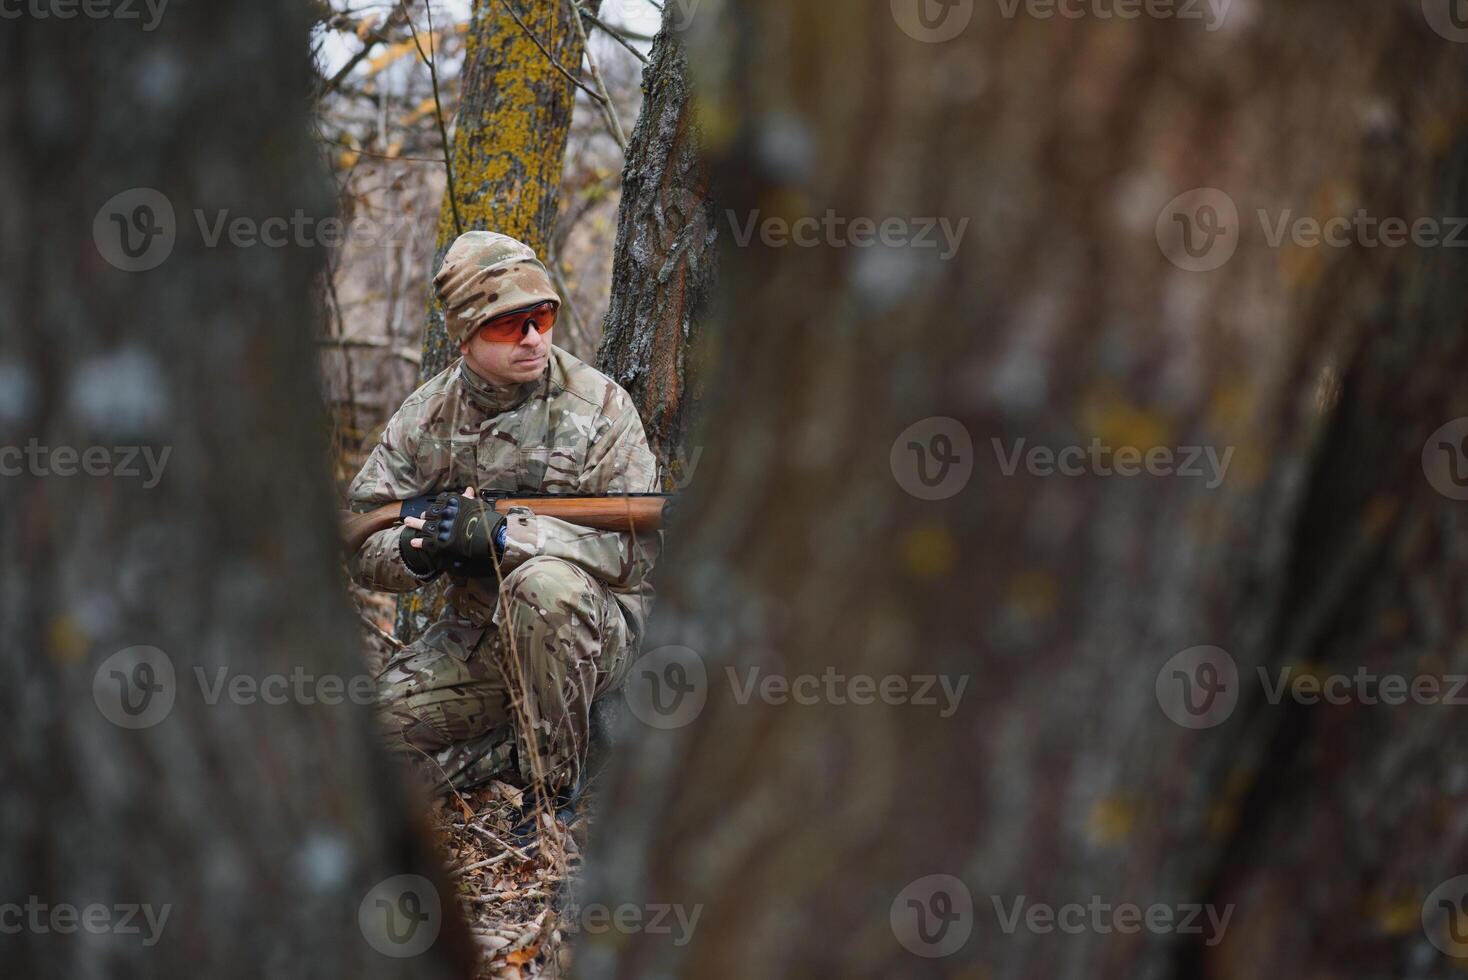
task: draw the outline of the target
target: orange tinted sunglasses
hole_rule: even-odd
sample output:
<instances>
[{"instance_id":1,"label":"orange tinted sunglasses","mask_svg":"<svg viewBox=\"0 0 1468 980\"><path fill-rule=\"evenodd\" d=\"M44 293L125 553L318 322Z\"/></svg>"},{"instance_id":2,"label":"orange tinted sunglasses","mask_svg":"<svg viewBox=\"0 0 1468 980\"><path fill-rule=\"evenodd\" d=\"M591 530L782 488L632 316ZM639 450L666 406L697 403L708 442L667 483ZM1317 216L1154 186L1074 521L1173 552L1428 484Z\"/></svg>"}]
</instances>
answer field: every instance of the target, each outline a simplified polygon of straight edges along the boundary
<instances>
[{"instance_id":1,"label":"orange tinted sunglasses","mask_svg":"<svg viewBox=\"0 0 1468 980\"><path fill-rule=\"evenodd\" d=\"M559 304L553 301L546 301L534 306L500 315L488 321L479 331L485 341L512 343L520 341L531 328L541 333L547 332L553 328L557 320Z\"/></svg>"}]
</instances>

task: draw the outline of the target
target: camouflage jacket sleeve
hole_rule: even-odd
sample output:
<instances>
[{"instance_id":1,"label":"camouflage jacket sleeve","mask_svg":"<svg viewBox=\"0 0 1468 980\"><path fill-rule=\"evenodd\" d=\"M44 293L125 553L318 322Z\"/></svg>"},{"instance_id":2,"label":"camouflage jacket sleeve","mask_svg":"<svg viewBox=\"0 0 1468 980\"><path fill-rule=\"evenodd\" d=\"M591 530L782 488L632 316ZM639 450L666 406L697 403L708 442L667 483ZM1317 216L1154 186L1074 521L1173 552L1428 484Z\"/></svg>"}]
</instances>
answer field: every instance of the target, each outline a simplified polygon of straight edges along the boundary
<instances>
[{"instance_id":1,"label":"camouflage jacket sleeve","mask_svg":"<svg viewBox=\"0 0 1468 980\"><path fill-rule=\"evenodd\" d=\"M349 503L352 511L360 513L372 510L388 502L405 499L428 491L415 464L414 442L418 437L418 428L408 420L417 418L410 401L397 412L384 429L381 439L353 481L349 490ZM407 568L401 557L398 543L400 528L395 526L372 534L348 563L348 571L354 581L365 588L388 592L409 592L425 584Z\"/></svg>"},{"instance_id":2,"label":"camouflage jacket sleeve","mask_svg":"<svg viewBox=\"0 0 1468 980\"><path fill-rule=\"evenodd\" d=\"M533 556L546 555L574 562L619 593L643 592L644 582L660 551L661 535L594 531L556 518L535 515L522 508L512 511L507 528L503 568L508 572ZM657 492L657 463L648 446L640 418L626 393L612 385L593 426L584 468L578 477L576 491L587 494Z\"/></svg>"}]
</instances>

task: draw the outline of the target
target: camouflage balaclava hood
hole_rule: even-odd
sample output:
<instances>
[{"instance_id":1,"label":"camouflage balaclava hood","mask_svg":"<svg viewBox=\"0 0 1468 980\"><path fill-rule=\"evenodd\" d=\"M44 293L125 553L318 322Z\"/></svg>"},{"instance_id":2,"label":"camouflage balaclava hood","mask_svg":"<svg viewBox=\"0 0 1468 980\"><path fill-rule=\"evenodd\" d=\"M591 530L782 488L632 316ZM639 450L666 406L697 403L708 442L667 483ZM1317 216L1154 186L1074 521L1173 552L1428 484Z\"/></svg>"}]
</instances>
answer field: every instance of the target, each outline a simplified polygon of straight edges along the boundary
<instances>
[{"instance_id":1,"label":"camouflage balaclava hood","mask_svg":"<svg viewBox=\"0 0 1468 980\"><path fill-rule=\"evenodd\" d=\"M465 341L483 324L498 315L549 300L560 301L546 270L530 247L510 236L484 231L471 231L460 236L452 244L434 281L436 292L443 305L448 338L456 345Z\"/></svg>"}]
</instances>

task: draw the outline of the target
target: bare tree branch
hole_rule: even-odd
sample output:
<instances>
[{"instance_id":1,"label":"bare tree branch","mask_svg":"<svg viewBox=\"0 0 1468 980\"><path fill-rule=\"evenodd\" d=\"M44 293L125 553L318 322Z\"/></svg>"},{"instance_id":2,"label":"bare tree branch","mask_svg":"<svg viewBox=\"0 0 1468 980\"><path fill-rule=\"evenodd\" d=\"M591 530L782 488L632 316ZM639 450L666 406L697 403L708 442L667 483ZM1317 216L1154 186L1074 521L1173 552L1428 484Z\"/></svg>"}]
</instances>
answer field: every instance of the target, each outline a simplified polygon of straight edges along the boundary
<instances>
[{"instance_id":1,"label":"bare tree branch","mask_svg":"<svg viewBox=\"0 0 1468 980\"><path fill-rule=\"evenodd\" d=\"M400 0L415 47L429 71L437 124L441 138L447 183L446 192L452 213L456 234L461 236L463 228L458 208L456 185L452 164L452 152L447 133L440 96L440 90L433 52L433 30L431 16L431 0L425 0L428 22L429 50L425 53L414 24L406 8L406 0Z\"/></svg>"}]
</instances>

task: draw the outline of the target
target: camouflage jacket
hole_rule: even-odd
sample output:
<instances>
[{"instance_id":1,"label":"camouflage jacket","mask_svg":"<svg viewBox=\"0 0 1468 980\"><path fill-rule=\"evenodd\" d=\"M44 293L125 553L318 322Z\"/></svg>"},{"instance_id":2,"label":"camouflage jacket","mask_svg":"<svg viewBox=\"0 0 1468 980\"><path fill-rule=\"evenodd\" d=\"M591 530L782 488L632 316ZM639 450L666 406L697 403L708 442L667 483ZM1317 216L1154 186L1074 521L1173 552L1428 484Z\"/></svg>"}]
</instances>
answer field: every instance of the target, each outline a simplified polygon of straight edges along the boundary
<instances>
[{"instance_id":1,"label":"camouflage jacket","mask_svg":"<svg viewBox=\"0 0 1468 980\"><path fill-rule=\"evenodd\" d=\"M558 347L553 347L546 372L538 382L495 387L471 371L461 359L415 391L389 421L378 444L350 486L350 507L358 513L413 496L467 487L522 492L582 493L657 492L657 469L638 414L628 395L613 381ZM652 591L646 580L660 548L660 536L595 531L518 508L510 513L502 572L507 573L535 555L548 555L575 563L607 585L623 608L634 637L641 638ZM399 551L399 527L372 534L348 565L354 581L378 591L407 592L424 584L406 568ZM490 579L457 580L447 593L448 602L464 617L481 625L492 620L498 582Z\"/></svg>"}]
</instances>

